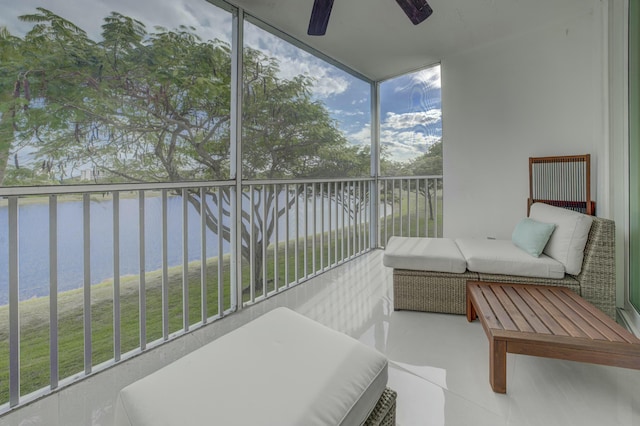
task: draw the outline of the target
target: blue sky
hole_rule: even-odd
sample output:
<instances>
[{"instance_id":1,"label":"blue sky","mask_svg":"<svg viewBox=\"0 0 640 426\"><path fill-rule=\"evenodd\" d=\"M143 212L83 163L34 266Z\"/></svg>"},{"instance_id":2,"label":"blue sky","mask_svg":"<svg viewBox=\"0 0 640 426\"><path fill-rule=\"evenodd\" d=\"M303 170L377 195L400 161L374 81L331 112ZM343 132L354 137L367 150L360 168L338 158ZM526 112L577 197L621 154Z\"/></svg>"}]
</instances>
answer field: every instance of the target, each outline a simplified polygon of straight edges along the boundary
<instances>
[{"instance_id":1,"label":"blue sky","mask_svg":"<svg viewBox=\"0 0 640 426\"><path fill-rule=\"evenodd\" d=\"M231 14L215 7L203 0L84 0L0 0L0 25L8 28L11 33L21 36L31 28L32 24L17 21L17 16L36 12L35 7L43 7L81 26L92 39L99 40L103 18L114 11L142 20L151 32L156 25L172 29L182 25L194 27L198 35L205 40L216 38L230 42L231 36ZM347 73L262 30L251 24L246 24L244 39L247 45L262 50L279 60L282 78L289 78L301 74L311 75L315 80L314 96L323 102L351 144L370 144L370 86ZM407 75L388 80L381 84L381 142L394 160L405 161L423 153L428 146L441 139L440 67L436 66Z\"/></svg>"}]
</instances>

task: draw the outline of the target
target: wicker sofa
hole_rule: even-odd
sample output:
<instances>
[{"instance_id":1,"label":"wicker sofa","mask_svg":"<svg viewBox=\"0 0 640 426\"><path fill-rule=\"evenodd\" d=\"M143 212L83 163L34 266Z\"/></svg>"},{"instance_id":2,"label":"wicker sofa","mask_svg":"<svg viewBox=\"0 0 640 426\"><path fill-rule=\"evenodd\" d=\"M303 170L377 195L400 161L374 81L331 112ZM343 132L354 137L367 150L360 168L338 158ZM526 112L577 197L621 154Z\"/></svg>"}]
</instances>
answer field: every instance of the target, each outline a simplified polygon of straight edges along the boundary
<instances>
[{"instance_id":1,"label":"wicker sofa","mask_svg":"<svg viewBox=\"0 0 640 426\"><path fill-rule=\"evenodd\" d=\"M462 273L439 272L426 270L393 269L394 309L459 314L464 314L466 309L466 296L465 287L467 280L478 280L483 281L540 284L568 287L611 317L615 319L615 223L611 220L594 217L585 246L581 272L576 275L566 274L560 279L553 279L500 274L480 273L467 270Z\"/></svg>"}]
</instances>

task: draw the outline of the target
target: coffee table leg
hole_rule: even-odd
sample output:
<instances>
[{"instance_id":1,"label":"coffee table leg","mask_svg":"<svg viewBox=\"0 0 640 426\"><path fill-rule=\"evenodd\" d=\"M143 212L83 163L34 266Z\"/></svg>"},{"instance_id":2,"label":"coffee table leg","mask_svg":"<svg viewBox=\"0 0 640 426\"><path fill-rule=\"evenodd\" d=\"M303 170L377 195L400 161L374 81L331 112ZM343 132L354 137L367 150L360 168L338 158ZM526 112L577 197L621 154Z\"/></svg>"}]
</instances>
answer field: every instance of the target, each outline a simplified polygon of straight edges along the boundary
<instances>
[{"instance_id":1,"label":"coffee table leg","mask_svg":"<svg viewBox=\"0 0 640 426\"><path fill-rule=\"evenodd\" d=\"M469 289L467 284L466 295L466 314L468 322L472 322L473 321L477 318L477 314L473 305L472 300Z\"/></svg>"},{"instance_id":2,"label":"coffee table leg","mask_svg":"<svg viewBox=\"0 0 640 426\"><path fill-rule=\"evenodd\" d=\"M506 341L490 338L490 383L494 392L499 393L506 393Z\"/></svg>"}]
</instances>

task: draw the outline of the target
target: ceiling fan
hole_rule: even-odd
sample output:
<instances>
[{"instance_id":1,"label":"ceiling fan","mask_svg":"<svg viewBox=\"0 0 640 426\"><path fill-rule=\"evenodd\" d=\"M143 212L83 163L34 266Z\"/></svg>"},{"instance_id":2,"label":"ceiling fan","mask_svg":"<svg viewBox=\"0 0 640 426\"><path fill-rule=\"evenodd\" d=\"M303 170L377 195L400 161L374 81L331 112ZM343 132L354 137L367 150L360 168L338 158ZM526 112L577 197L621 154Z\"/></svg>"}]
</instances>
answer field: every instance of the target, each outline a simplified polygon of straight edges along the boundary
<instances>
[{"instance_id":1,"label":"ceiling fan","mask_svg":"<svg viewBox=\"0 0 640 426\"><path fill-rule=\"evenodd\" d=\"M314 0L314 2L309 24L307 34L313 36L325 35L334 0ZM396 0L413 24L416 25L427 19L433 12L432 8L428 4L426 0Z\"/></svg>"}]
</instances>

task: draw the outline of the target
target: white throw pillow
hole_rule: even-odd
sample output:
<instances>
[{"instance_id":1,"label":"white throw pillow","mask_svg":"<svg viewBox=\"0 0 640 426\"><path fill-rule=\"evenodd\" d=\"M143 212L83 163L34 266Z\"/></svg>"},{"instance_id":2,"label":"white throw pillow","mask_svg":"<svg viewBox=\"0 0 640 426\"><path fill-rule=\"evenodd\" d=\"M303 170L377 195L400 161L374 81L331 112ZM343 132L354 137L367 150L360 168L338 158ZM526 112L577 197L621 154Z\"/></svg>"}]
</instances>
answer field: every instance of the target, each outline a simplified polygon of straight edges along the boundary
<instances>
[{"instance_id":1,"label":"white throw pillow","mask_svg":"<svg viewBox=\"0 0 640 426\"><path fill-rule=\"evenodd\" d=\"M543 253L555 259L564 265L565 269L568 274L576 275L580 273L584 254L584 249L586 244L593 219L591 216L586 215L573 211L541 203L534 203L531 207L529 217L540 222L553 223L556 227L544 249Z\"/></svg>"}]
</instances>

